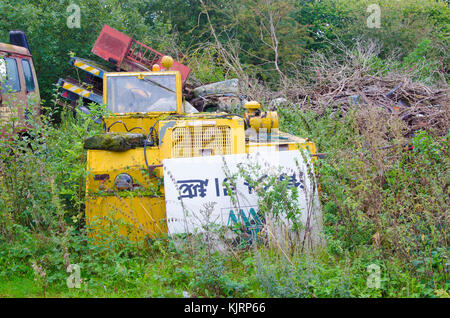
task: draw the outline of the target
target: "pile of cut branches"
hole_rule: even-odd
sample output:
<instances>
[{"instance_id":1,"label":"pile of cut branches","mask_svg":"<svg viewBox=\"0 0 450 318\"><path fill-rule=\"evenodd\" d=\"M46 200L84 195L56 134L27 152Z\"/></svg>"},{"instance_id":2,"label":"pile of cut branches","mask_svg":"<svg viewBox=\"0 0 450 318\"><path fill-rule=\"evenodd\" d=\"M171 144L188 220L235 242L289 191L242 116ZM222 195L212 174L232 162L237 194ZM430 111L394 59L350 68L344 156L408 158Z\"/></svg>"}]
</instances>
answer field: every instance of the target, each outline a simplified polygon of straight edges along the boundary
<instances>
[{"instance_id":1,"label":"pile of cut branches","mask_svg":"<svg viewBox=\"0 0 450 318\"><path fill-rule=\"evenodd\" d=\"M331 107L332 111L344 115L349 109L357 107L367 107L376 108L387 114L398 116L406 123L409 129L408 135L419 129L432 129L441 134L446 134L449 128L450 118L450 102L448 85L444 83L439 87L433 88L422 83L412 81L413 74L400 74L394 71L374 72L376 60L377 49L376 45L357 46L353 51L345 51L344 59L339 60L322 55L318 55L313 58L308 74L297 82L310 82L306 85L293 84L285 89L283 93L292 101L303 109L308 108L322 114ZM390 65L385 65L385 69L390 70Z\"/></svg>"},{"instance_id":2,"label":"pile of cut branches","mask_svg":"<svg viewBox=\"0 0 450 318\"><path fill-rule=\"evenodd\" d=\"M328 107L332 107L344 114L352 107L375 107L389 114L399 116L407 125L411 132L420 129L434 129L444 134L447 133L450 121L450 100L448 95L449 89L433 89L421 83L414 83L406 76L401 77L397 76L381 77L367 75L356 79L337 82L321 90L312 92L309 106L319 112L323 112Z\"/></svg>"}]
</instances>

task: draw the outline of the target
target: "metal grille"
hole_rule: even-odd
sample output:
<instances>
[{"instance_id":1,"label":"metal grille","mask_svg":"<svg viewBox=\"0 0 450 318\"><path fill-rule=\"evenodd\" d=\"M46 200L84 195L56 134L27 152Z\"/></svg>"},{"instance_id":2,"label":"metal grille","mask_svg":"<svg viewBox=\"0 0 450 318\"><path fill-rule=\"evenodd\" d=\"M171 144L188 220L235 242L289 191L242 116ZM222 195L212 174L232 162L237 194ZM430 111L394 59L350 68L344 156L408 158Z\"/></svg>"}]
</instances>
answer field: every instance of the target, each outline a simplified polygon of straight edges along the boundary
<instances>
[{"instance_id":1,"label":"metal grille","mask_svg":"<svg viewBox=\"0 0 450 318\"><path fill-rule=\"evenodd\" d=\"M172 158L205 156L212 155L224 155L232 153L231 130L229 126L208 126L206 127L198 126L192 127L183 127L175 128L172 133Z\"/></svg>"},{"instance_id":2,"label":"metal grille","mask_svg":"<svg viewBox=\"0 0 450 318\"><path fill-rule=\"evenodd\" d=\"M151 69L152 65L164 56L164 55L143 44L137 41L132 41L130 48L128 52L127 58L132 60L135 62L145 65Z\"/></svg>"}]
</instances>

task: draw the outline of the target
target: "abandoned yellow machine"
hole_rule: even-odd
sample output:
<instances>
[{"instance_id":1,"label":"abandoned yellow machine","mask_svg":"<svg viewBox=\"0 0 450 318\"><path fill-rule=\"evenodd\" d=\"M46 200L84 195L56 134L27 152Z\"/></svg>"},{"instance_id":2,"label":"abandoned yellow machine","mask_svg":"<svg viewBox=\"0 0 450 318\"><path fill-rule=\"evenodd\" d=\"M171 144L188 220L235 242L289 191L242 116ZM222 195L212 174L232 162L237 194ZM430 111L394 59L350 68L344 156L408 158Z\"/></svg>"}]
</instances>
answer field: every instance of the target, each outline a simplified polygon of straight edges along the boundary
<instances>
[{"instance_id":1,"label":"abandoned yellow machine","mask_svg":"<svg viewBox=\"0 0 450 318\"><path fill-rule=\"evenodd\" d=\"M279 128L277 112L262 112L258 102L249 102L244 105L247 109L244 117L227 113L201 113L187 114L183 112L182 87L180 72L170 70L173 60L169 57L164 57L162 63L166 70L160 71L158 65L150 72L127 72L107 73L104 78L103 100L112 115L104 119L104 134L86 139L88 176L87 183L86 208L87 224L96 224L97 220L111 213L113 218L122 220L132 226L124 227L120 230L134 240L138 240L167 232L166 205L163 178L163 159L242 154L254 152L258 147L272 147L279 151L294 150L300 147L307 148L313 155L317 151L313 142L280 132L272 133ZM265 131L267 137L262 140L257 138L260 131ZM97 224L105 224L104 220Z\"/></svg>"}]
</instances>

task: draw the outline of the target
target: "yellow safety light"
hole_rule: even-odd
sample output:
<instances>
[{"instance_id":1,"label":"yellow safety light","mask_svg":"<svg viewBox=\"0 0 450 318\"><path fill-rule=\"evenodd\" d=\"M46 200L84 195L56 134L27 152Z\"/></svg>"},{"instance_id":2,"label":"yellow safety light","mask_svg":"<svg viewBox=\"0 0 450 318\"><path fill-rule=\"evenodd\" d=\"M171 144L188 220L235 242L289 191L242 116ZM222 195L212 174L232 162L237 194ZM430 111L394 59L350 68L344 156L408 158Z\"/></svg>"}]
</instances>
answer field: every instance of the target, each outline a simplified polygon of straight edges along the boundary
<instances>
[{"instance_id":1,"label":"yellow safety light","mask_svg":"<svg viewBox=\"0 0 450 318\"><path fill-rule=\"evenodd\" d=\"M158 64L154 64L152 67L152 71L155 72L156 72L160 71L160 66Z\"/></svg>"},{"instance_id":2,"label":"yellow safety light","mask_svg":"<svg viewBox=\"0 0 450 318\"><path fill-rule=\"evenodd\" d=\"M261 104L259 102L255 101L249 101L244 104L244 107L250 111L254 111L260 108L261 106Z\"/></svg>"},{"instance_id":3,"label":"yellow safety light","mask_svg":"<svg viewBox=\"0 0 450 318\"><path fill-rule=\"evenodd\" d=\"M161 61L162 66L168 70L171 68L174 62L173 58L169 56L163 56L162 60Z\"/></svg>"}]
</instances>

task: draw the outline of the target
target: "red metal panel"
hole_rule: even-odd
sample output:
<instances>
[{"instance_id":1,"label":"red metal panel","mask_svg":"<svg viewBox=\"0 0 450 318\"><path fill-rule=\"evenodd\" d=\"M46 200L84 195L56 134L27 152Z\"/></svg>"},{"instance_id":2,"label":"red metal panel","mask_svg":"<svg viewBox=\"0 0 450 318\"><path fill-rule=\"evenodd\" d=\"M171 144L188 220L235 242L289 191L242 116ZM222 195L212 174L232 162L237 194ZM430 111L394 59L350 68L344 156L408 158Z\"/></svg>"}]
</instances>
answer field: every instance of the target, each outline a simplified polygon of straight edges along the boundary
<instances>
[{"instance_id":1,"label":"red metal panel","mask_svg":"<svg viewBox=\"0 0 450 318\"><path fill-rule=\"evenodd\" d=\"M158 64L163 69L161 64L162 54L140 42L118 31L105 24L92 50L93 53L106 60L127 71L138 71L151 70L154 64ZM190 68L176 61L175 60L171 70L175 70L180 72L183 85L188 77L191 70Z\"/></svg>"},{"instance_id":2,"label":"red metal panel","mask_svg":"<svg viewBox=\"0 0 450 318\"><path fill-rule=\"evenodd\" d=\"M153 49L138 41L133 40L133 42L130 47L129 53L125 59L129 61L143 65L148 69L152 70L151 69L154 64L157 64L163 69L161 62L161 60L164 55L161 53ZM174 60L173 67L172 65L171 70L179 71L181 75L183 85L188 77L191 70L190 68Z\"/></svg>"},{"instance_id":3,"label":"red metal panel","mask_svg":"<svg viewBox=\"0 0 450 318\"><path fill-rule=\"evenodd\" d=\"M105 24L91 52L102 58L118 66L119 66L127 54L133 39L130 37Z\"/></svg>"}]
</instances>

